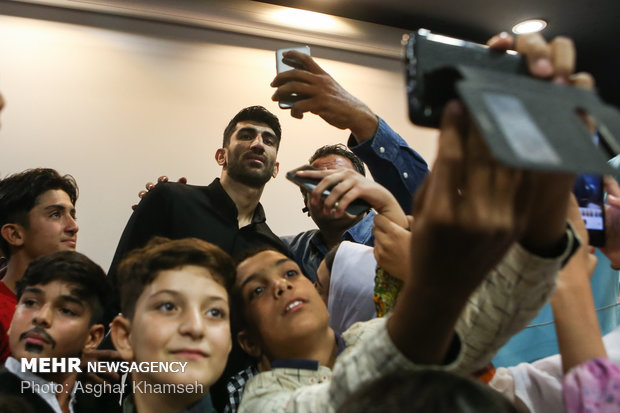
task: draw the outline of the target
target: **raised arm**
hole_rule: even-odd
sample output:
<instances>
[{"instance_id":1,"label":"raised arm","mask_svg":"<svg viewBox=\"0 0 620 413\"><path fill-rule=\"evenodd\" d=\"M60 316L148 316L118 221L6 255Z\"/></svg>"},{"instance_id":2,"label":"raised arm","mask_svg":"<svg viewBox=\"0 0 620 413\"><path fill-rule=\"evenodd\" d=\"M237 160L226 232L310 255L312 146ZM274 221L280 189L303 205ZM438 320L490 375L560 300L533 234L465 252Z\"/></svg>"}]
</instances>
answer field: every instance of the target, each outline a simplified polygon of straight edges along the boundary
<instances>
[{"instance_id":1,"label":"raised arm","mask_svg":"<svg viewBox=\"0 0 620 413\"><path fill-rule=\"evenodd\" d=\"M339 83L317 64L313 58L299 52L291 51L284 54L286 63L298 69L284 72L275 77L271 85L277 89L271 98L276 101L285 99L293 92L305 97L292 105L291 116L301 119L304 113L309 112L319 116L332 126L350 130L351 134L348 140L348 146L368 167L375 181L387 188L396 198L404 211L410 212L412 195L418 190L428 173L428 167L422 156L414 150L382 119L378 116L365 104L345 90Z\"/></svg>"}]
</instances>

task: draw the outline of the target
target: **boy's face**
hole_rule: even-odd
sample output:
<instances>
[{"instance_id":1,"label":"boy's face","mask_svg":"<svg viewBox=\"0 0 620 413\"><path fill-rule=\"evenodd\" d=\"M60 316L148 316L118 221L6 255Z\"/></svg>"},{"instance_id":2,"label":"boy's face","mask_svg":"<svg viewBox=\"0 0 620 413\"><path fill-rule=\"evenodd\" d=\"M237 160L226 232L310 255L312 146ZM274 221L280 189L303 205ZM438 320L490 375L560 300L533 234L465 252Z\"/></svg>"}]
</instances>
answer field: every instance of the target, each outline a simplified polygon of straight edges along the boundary
<instances>
[{"instance_id":1,"label":"boy's face","mask_svg":"<svg viewBox=\"0 0 620 413\"><path fill-rule=\"evenodd\" d=\"M228 294L224 286L215 281L207 269L197 266L186 266L176 269L161 271L150 285L146 286L136 303L133 320L122 319L127 323L123 330L118 330L119 316L114 322L112 331L114 342L124 359L139 362L151 361L174 362L188 362L184 373L137 373L134 379L138 381L143 380L156 383L167 383L178 384L199 382L208 387L214 383L222 374L232 345L230 331ZM116 344L121 337L121 346Z\"/></svg>"},{"instance_id":2,"label":"boy's face","mask_svg":"<svg viewBox=\"0 0 620 413\"><path fill-rule=\"evenodd\" d=\"M252 334L263 352L270 359L287 358L287 351L295 348L301 340L307 339L316 332L328 327L329 316L325 305L312 283L304 276L295 262L279 252L268 250L259 253L241 262L237 268L235 288L239 288L244 304L244 315L247 325L251 326Z\"/></svg>"},{"instance_id":3,"label":"boy's face","mask_svg":"<svg viewBox=\"0 0 620 413\"><path fill-rule=\"evenodd\" d=\"M35 205L28 214L29 224L26 228L22 226L23 236L23 247L31 258L59 251L70 250L75 250L77 239L78 226L75 219L75 208L68 194L62 190L48 190L39 196Z\"/></svg>"},{"instance_id":4,"label":"boy's face","mask_svg":"<svg viewBox=\"0 0 620 413\"><path fill-rule=\"evenodd\" d=\"M13 356L18 359L38 357L80 357L84 348L96 348L103 335L103 328L102 324L89 325L92 314L89 304L75 294L75 289L79 286L62 281L52 281L44 285L38 284L26 287L16 307L12 322L8 331L10 347Z\"/></svg>"}]
</instances>

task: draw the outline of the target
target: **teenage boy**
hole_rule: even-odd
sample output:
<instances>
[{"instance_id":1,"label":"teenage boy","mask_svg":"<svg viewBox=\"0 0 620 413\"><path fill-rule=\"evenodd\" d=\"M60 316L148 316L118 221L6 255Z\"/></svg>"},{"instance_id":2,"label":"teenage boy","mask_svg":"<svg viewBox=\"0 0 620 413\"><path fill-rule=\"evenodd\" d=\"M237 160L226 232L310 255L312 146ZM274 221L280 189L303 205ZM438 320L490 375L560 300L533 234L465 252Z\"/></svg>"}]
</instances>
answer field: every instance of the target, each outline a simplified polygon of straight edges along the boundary
<instances>
[{"instance_id":1,"label":"teenage boy","mask_svg":"<svg viewBox=\"0 0 620 413\"><path fill-rule=\"evenodd\" d=\"M104 402L107 398L95 399L87 393L79 392L76 383L77 371L41 373L25 372L21 370L21 361L43 358L81 358L82 351L95 349L103 338L104 328L102 322L104 309L107 304L110 291L104 271L96 264L82 254L71 251L61 251L40 257L30 264L23 277L17 284L18 303L8 332L12 356L8 358L4 369L0 371L0 394L20 394L31 406L34 411L62 413L85 411L115 411L113 405Z\"/></svg>"},{"instance_id":2,"label":"teenage boy","mask_svg":"<svg viewBox=\"0 0 620 413\"><path fill-rule=\"evenodd\" d=\"M16 293L16 283L20 280L31 261L40 256L58 251L73 251L76 247L78 227L76 220L75 204L78 196L78 189L74 178L69 175L62 176L54 169L38 168L11 175L0 181L0 247L8 262L0 281L0 363L10 355L6 331L10 324L17 301Z\"/></svg>"},{"instance_id":3,"label":"teenage boy","mask_svg":"<svg viewBox=\"0 0 620 413\"><path fill-rule=\"evenodd\" d=\"M196 239L169 240L157 236L146 247L132 251L120 264L118 273L120 288L122 313L113 320L111 328L113 341L123 360L140 362L171 361L186 363L183 373L131 373L133 396L125 399L124 412L151 413L167 413L186 412L215 413L209 395L209 389L223 373L232 344L230 330L228 292L232 285L235 270L233 261L225 252L215 245ZM144 392L140 389L170 384L168 393Z\"/></svg>"}]
</instances>

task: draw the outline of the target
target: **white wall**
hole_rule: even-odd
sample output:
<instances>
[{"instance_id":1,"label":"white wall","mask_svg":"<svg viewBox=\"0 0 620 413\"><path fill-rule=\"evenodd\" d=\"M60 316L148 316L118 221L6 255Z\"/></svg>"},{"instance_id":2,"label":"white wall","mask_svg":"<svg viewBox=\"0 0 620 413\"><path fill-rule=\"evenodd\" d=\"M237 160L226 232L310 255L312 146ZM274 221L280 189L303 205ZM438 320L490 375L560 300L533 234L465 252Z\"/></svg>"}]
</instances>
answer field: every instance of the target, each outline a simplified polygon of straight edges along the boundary
<instances>
[{"instance_id":1,"label":"white wall","mask_svg":"<svg viewBox=\"0 0 620 413\"><path fill-rule=\"evenodd\" d=\"M165 174L173 178L187 176L191 184L207 184L221 172L214 160L214 153L221 143L222 131L231 117L243 107L260 103L279 116L283 127L283 138L279 155L282 173L303 164L316 148L327 143L345 142L348 134L329 126L313 114L296 121L269 99L273 90L268 86L275 74L274 49L295 45L286 42L250 36L119 17L57 11L54 18L38 19L0 14L0 88L8 104L1 115L0 146L0 177L32 167L51 167L74 176L80 187L80 198L77 205L80 228L78 249L107 269L121 233L144 183ZM396 60L313 46L312 51L318 62L352 93L366 102L430 162L434 159L436 140L434 131L414 127L407 118L402 63ZM312 221L301 213L302 201L298 190L281 175L267 185L263 198L269 225L279 235L291 234L313 227Z\"/></svg>"}]
</instances>

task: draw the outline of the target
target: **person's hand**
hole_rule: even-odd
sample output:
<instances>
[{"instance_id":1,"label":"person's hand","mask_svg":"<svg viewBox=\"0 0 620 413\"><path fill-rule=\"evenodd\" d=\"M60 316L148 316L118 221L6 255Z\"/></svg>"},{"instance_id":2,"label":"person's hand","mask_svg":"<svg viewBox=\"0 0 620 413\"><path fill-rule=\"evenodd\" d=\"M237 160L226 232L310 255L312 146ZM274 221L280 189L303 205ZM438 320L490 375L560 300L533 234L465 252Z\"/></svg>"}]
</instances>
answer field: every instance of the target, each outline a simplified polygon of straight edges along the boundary
<instances>
[{"instance_id":1,"label":"person's hand","mask_svg":"<svg viewBox=\"0 0 620 413\"><path fill-rule=\"evenodd\" d=\"M373 233L375 241L373 252L378 265L385 270L392 276L404 282L409 272L409 261L408 259L411 240L411 232L407 229L403 228L383 215L379 214L374 217ZM410 228L413 223L413 216L407 216Z\"/></svg>"},{"instance_id":2,"label":"person's hand","mask_svg":"<svg viewBox=\"0 0 620 413\"><path fill-rule=\"evenodd\" d=\"M566 174L528 171L524 175L522 188L519 197L521 201L522 208L529 209L525 219L528 224L520 241L522 245L531 251L543 254L556 252L554 247L564 234L566 211L575 176L571 174ZM519 36L516 40L510 35L502 34L495 36L487 42L489 47L502 50L513 48L525 57L532 76L552 80L557 83L567 83L586 88L593 86L593 80L590 75L582 73L573 75L576 55L573 42L565 37L557 37L548 44L539 33Z\"/></svg>"},{"instance_id":3,"label":"person's hand","mask_svg":"<svg viewBox=\"0 0 620 413\"><path fill-rule=\"evenodd\" d=\"M519 36L515 41L514 37L504 32L492 37L487 43L490 48L498 50L514 49L525 56L529 70L532 76L544 79L550 79L557 83L568 83L574 86L589 89L593 87L594 81L590 74L584 72L574 73L576 55L573 42L570 38L560 36L547 43L539 33L528 34Z\"/></svg>"},{"instance_id":4,"label":"person's hand","mask_svg":"<svg viewBox=\"0 0 620 413\"><path fill-rule=\"evenodd\" d=\"M554 316L559 347L562 358L562 363L565 373L577 365L593 358L606 356L596 315L590 280L596 266L597 260L593 253L593 248L588 245L588 234L577 204L575 197L571 196L568 211L568 217L582 240L582 244L562 270L558 278L556 291L551 299L551 304Z\"/></svg>"},{"instance_id":5,"label":"person's hand","mask_svg":"<svg viewBox=\"0 0 620 413\"><path fill-rule=\"evenodd\" d=\"M610 176L604 176L604 189L607 194L607 202L605 206L605 223L606 227L605 232L605 246L601 250L607 257L610 261L612 269L620 269L620 187L614 177Z\"/></svg>"},{"instance_id":6,"label":"person's hand","mask_svg":"<svg viewBox=\"0 0 620 413\"><path fill-rule=\"evenodd\" d=\"M94 350L84 350L82 354L81 367L82 372L80 377L83 381L94 384L102 384L106 382L111 384L120 383L120 376L118 373L112 372L95 373L86 371L88 362L109 361L122 361L122 359L119 352L115 350L102 350L96 349Z\"/></svg>"},{"instance_id":7,"label":"person's hand","mask_svg":"<svg viewBox=\"0 0 620 413\"><path fill-rule=\"evenodd\" d=\"M336 218L344 216L346 207L353 201L358 198L364 199L378 212L404 228L408 228L408 221L398 202L386 188L379 184L351 169L345 168L333 170L301 170L296 173L301 177L322 179L310 195L310 202L314 207L323 205L323 212ZM329 188L331 193L323 199L322 193Z\"/></svg>"},{"instance_id":8,"label":"person's hand","mask_svg":"<svg viewBox=\"0 0 620 413\"><path fill-rule=\"evenodd\" d=\"M576 233L579 237L581 241L581 245L574 255L560 273L558 280L558 288L565 284L574 284L583 285L588 284L596 265L597 260L593 253L594 248L589 245L589 236L583 219L581 215L577 201L574 195L570 195L567 217L571 222Z\"/></svg>"},{"instance_id":9,"label":"person's hand","mask_svg":"<svg viewBox=\"0 0 620 413\"><path fill-rule=\"evenodd\" d=\"M141 199L151 190L157 185L152 182L147 182L145 185L146 190L142 190L138 193L138 197ZM166 176L161 176L157 179L157 183L161 183L170 181L168 180L170 179ZM185 177L180 177L177 181L178 183L187 184L187 178ZM132 206L132 210L135 210L137 208L137 204L133 204Z\"/></svg>"},{"instance_id":10,"label":"person's hand","mask_svg":"<svg viewBox=\"0 0 620 413\"><path fill-rule=\"evenodd\" d=\"M442 120L437 158L430 175L414 200L414 217L411 252L412 272L415 284L424 283L426 288L433 284L439 291L449 285L451 291L461 291L465 300L484 277L503 257L510 246L520 235L524 224L518 199L523 172L503 165L492 156L460 102L452 101L445 108Z\"/></svg>"},{"instance_id":11,"label":"person's hand","mask_svg":"<svg viewBox=\"0 0 620 413\"><path fill-rule=\"evenodd\" d=\"M454 337L454 327L470 296L493 267L497 265L520 234L523 221L519 215L517 196L521 182L522 173L499 163L489 152L462 103L453 100L447 103L442 117L437 157L431 172L414 199L414 221L411 230L410 269L387 327L389 335L396 346L413 362L429 364L443 363L448 349Z\"/></svg>"},{"instance_id":12,"label":"person's hand","mask_svg":"<svg viewBox=\"0 0 620 413\"><path fill-rule=\"evenodd\" d=\"M350 94L327 73L308 55L295 51L288 51L283 54L283 62L297 69L280 73L273 79L271 86L277 88L272 97L273 101L287 100L293 92L300 95L301 99L295 102L291 109L291 115L300 120L305 112L310 112L319 116L331 125L341 129L350 129L356 140L360 143L374 136L378 127L378 118L364 103Z\"/></svg>"}]
</instances>

